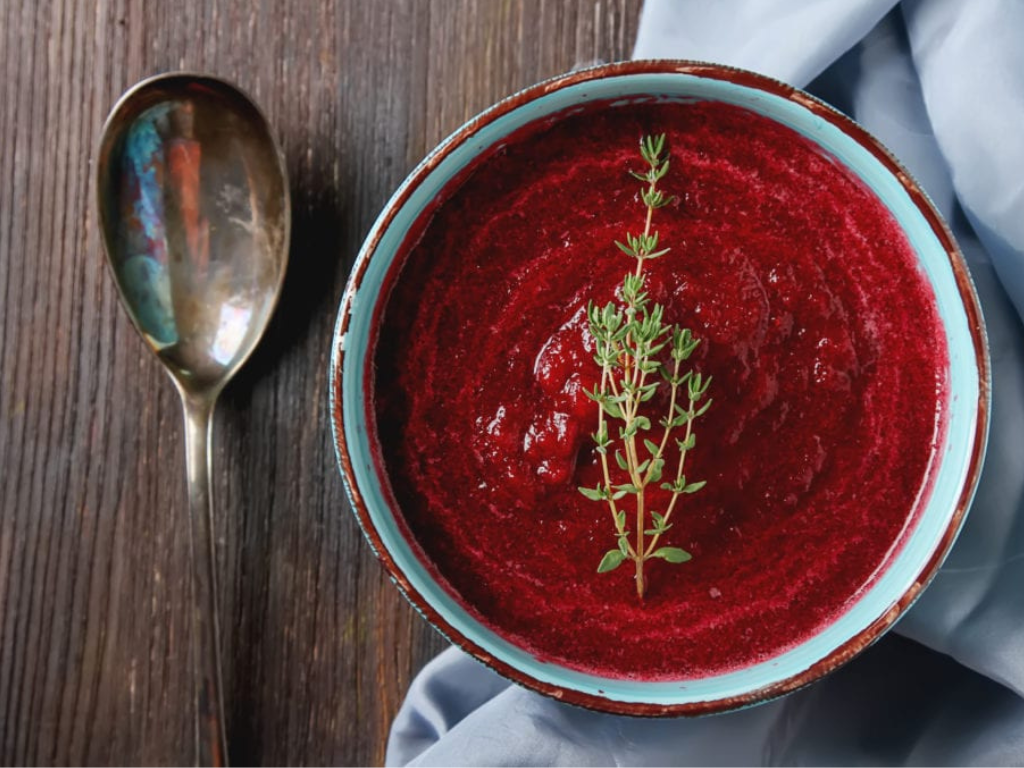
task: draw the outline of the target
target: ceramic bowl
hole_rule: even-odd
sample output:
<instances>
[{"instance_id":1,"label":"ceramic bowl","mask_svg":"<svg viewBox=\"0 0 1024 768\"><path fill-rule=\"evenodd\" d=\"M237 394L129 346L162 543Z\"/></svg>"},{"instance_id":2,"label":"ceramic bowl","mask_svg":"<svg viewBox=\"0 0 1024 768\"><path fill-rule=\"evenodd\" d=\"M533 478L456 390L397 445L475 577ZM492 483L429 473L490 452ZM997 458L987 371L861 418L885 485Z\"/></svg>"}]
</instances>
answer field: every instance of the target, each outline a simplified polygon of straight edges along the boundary
<instances>
[{"instance_id":1,"label":"ceramic bowl","mask_svg":"<svg viewBox=\"0 0 1024 768\"><path fill-rule=\"evenodd\" d=\"M842 665L890 629L935 574L957 536L974 493L983 458L989 415L989 369L982 315L967 269L949 230L918 185L878 141L851 120L802 91L749 72L700 63L659 61L616 64L576 72L538 84L502 101L464 125L441 144L412 172L388 203L368 235L355 265L338 314L331 365L330 405L338 463L356 515L368 541L405 596L446 637L505 676L532 689L578 705L622 714L645 715L701 714L728 710L770 699L806 685ZM782 123L810 139L854 172L885 204L904 231L933 289L946 336L950 360L947 435L937 454L938 464L930 497L905 545L881 576L839 618L802 643L769 660L736 671L704 678L651 682L603 678L543 662L476 621L434 580L403 536L386 501L373 457L367 415L366 376L372 325L381 296L380 287L409 229L455 174L523 125L593 101L615 102L639 97L675 100L711 99L738 105Z\"/></svg>"}]
</instances>

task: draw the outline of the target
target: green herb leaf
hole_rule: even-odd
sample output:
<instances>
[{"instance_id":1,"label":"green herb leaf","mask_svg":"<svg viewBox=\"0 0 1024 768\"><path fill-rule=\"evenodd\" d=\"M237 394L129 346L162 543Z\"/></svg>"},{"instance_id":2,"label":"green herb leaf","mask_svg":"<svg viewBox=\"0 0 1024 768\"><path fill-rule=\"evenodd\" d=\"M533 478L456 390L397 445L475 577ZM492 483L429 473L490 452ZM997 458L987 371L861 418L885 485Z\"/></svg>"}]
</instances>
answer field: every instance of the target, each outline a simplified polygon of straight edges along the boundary
<instances>
[{"instance_id":1,"label":"green herb leaf","mask_svg":"<svg viewBox=\"0 0 1024 768\"><path fill-rule=\"evenodd\" d=\"M680 548L674 547L662 547L651 553L650 557L663 559L670 563L681 563L689 561L692 557L688 552Z\"/></svg>"},{"instance_id":2,"label":"green herb leaf","mask_svg":"<svg viewBox=\"0 0 1024 768\"><path fill-rule=\"evenodd\" d=\"M653 536L663 534L671 528L673 524L669 524L660 526L655 526L654 528L645 530L645 534Z\"/></svg>"},{"instance_id":3,"label":"green herb leaf","mask_svg":"<svg viewBox=\"0 0 1024 768\"><path fill-rule=\"evenodd\" d=\"M648 482L657 482L661 479L664 465L666 460L662 457L655 459L651 465Z\"/></svg>"},{"instance_id":4,"label":"green herb leaf","mask_svg":"<svg viewBox=\"0 0 1024 768\"><path fill-rule=\"evenodd\" d=\"M599 565L597 571L599 573L603 573L611 571L618 567L625 560L625 556L619 548L606 552Z\"/></svg>"},{"instance_id":5,"label":"green herb leaf","mask_svg":"<svg viewBox=\"0 0 1024 768\"><path fill-rule=\"evenodd\" d=\"M684 440L676 440L677 447L682 452L690 450L695 446L696 440L696 433L692 433Z\"/></svg>"},{"instance_id":6,"label":"green herb leaf","mask_svg":"<svg viewBox=\"0 0 1024 768\"><path fill-rule=\"evenodd\" d=\"M606 398L601 401L601 405L609 416L616 419L621 419L623 415L618 403L609 398Z\"/></svg>"},{"instance_id":7,"label":"green herb leaf","mask_svg":"<svg viewBox=\"0 0 1024 768\"><path fill-rule=\"evenodd\" d=\"M652 510L651 514L654 520L654 525L651 529L644 531L648 535L660 535L664 533L672 527L672 524L666 524L664 516Z\"/></svg>"}]
</instances>

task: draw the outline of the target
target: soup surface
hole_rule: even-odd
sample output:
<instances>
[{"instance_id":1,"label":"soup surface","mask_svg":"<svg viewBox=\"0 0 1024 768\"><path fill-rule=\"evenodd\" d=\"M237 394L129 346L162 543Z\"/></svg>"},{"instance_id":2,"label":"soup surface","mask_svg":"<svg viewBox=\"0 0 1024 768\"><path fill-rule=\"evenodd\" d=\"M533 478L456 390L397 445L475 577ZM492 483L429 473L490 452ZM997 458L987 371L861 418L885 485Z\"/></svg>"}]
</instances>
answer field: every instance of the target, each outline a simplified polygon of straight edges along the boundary
<instances>
[{"instance_id":1,"label":"soup surface","mask_svg":"<svg viewBox=\"0 0 1024 768\"><path fill-rule=\"evenodd\" d=\"M450 186L442 202L422 217L388 278L369 382L381 469L408 536L441 582L484 624L540 657L603 676L654 679L701 677L762 661L800 642L847 609L897 551L927 491L931 457L942 432L947 355L933 295L904 236L887 210L861 182L799 134L747 110L715 102L611 106L525 130ZM607 574L595 572L603 554L616 545L608 507L580 496L576 486L595 486L602 476L590 435L596 428L597 406L583 394L599 377L584 311L588 301L606 303L635 263L612 244L642 229L645 210L630 170L641 170L638 139L665 132L672 165L660 185L677 200L655 213L654 225L669 253L647 264L650 298L665 306L665 321L689 327L702 341L690 362L712 381L712 408L697 423L697 444L687 459L687 476L708 486L682 498L662 543L692 552L688 563L647 562L647 600L638 602L630 562Z\"/></svg>"}]
</instances>

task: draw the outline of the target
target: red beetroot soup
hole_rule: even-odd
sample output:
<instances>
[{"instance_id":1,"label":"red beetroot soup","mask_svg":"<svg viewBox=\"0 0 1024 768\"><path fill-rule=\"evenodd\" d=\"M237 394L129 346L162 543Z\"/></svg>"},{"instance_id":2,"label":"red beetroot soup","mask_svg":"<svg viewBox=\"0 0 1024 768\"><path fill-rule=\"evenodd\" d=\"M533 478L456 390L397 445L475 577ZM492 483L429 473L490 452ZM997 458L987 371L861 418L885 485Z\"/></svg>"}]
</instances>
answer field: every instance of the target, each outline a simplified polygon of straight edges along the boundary
<instances>
[{"instance_id":1,"label":"red beetroot soup","mask_svg":"<svg viewBox=\"0 0 1024 768\"><path fill-rule=\"evenodd\" d=\"M449 186L441 203L420 219L388 277L369 383L380 467L406 533L443 585L485 624L537 656L597 675L649 679L701 677L760 662L801 642L843 613L895 555L924 497L943 406L948 355L932 293L901 230L879 200L855 177L801 135L753 112L716 102L610 106L524 130ZM603 554L616 544L608 507L581 497L576 487L597 485L602 475L590 435L596 425L596 405L582 394L599 377L584 313L587 302L607 303L635 263L612 244L641 229L644 208L628 169L642 170L637 141L643 134L665 133L672 166L660 186L677 201L655 213L654 226L670 253L646 264L651 300L664 305L666 321L689 327L702 342L690 362L712 381L713 406L697 424L697 445L687 458L687 477L708 480L703 491L682 497L662 542L693 553L688 563L646 562L647 600L638 603L629 562L609 574L595 573Z\"/></svg>"}]
</instances>

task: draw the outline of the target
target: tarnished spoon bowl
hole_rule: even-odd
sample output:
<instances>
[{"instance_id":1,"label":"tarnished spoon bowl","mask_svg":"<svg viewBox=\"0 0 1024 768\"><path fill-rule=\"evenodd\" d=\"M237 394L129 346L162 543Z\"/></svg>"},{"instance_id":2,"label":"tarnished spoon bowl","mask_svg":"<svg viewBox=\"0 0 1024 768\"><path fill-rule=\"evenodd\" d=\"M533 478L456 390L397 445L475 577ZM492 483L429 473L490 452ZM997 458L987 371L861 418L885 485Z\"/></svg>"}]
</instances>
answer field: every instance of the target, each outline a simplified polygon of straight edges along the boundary
<instances>
[{"instance_id":1,"label":"tarnished spoon bowl","mask_svg":"<svg viewBox=\"0 0 1024 768\"><path fill-rule=\"evenodd\" d=\"M210 430L215 400L226 383L249 356L264 331L277 300L285 273L290 223L289 193L283 159L265 118L252 101L232 85L210 76L173 73L147 79L126 92L114 107L104 127L97 163L97 189L101 227L106 253L125 308L142 337L165 366L181 395L185 413L187 470L189 486L194 608L193 656L196 668L196 759L201 765L226 762L220 681L219 648L209 481Z\"/></svg>"}]
</instances>

